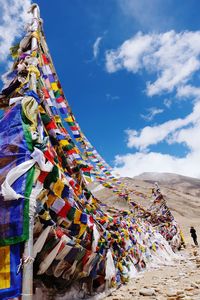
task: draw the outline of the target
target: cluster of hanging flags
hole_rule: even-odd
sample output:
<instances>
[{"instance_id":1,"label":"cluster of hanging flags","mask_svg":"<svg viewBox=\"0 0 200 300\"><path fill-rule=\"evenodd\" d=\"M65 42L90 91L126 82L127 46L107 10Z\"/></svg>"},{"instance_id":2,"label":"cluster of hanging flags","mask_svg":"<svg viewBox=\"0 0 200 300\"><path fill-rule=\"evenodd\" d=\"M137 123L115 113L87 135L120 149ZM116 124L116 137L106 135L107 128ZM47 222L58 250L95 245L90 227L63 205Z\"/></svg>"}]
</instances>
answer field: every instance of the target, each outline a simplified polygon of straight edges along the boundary
<instances>
[{"instance_id":1,"label":"cluster of hanging flags","mask_svg":"<svg viewBox=\"0 0 200 300\"><path fill-rule=\"evenodd\" d=\"M34 258L34 277L46 283L50 277L56 288L62 290L76 281L91 280L93 289L97 290L108 281L110 286L116 286L125 282L149 263L167 260L173 255L172 249L166 240L170 240L174 250L180 246L180 230L159 193L155 195L154 207L148 211L130 200L129 193L146 198L144 194L129 189L119 180L112 175L112 170L90 143L81 130L64 95L62 88L57 76L46 42L40 19L33 18L25 36L18 45L12 47L11 51L14 62L12 68L6 75L6 83L0 95L0 105L4 112L0 122L0 243L0 299L7 299L20 296L22 292L22 279L23 263L27 258L23 258L24 244L29 238L29 221L30 207L34 206ZM88 183L95 180L130 202L130 210L115 211L111 216L99 200L95 198L88 188ZM31 77L36 79L36 91L32 90ZM37 45L33 50L31 43L33 38L37 40ZM161 233L156 229L159 224ZM66 126L70 129L71 134L67 131Z\"/></svg>"}]
</instances>

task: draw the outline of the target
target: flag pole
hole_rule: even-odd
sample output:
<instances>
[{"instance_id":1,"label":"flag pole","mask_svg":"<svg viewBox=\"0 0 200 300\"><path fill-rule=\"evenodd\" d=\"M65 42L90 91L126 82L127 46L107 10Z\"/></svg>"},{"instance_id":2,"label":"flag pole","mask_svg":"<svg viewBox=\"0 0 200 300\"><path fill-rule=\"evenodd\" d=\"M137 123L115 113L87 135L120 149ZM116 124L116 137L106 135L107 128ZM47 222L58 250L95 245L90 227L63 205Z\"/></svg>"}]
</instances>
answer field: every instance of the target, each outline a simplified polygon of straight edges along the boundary
<instances>
[{"instance_id":1,"label":"flag pole","mask_svg":"<svg viewBox=\"0 0 200 300\"><path fill-rule=\"evenodd\" d=\"M35 207L35 203L32 199L30 200L29 198L29 237L28 241L26 241L24 249L23 261L26 261L23 265L23 271L22 292L22 300L32 300L33 296L33 235L34 219ZM32 17L31 32L37 32L39 28L40 14L39 8L37 4L32 4L32 5L29 12L32 13ZM37 92L37 84L36 75L33 71L30 75L30 89L34 91L35 92ZM31 44L31 52L35 51L38 47L38 43L37 38L34 34L32 37Z\"/></svg>"}]
</instances>

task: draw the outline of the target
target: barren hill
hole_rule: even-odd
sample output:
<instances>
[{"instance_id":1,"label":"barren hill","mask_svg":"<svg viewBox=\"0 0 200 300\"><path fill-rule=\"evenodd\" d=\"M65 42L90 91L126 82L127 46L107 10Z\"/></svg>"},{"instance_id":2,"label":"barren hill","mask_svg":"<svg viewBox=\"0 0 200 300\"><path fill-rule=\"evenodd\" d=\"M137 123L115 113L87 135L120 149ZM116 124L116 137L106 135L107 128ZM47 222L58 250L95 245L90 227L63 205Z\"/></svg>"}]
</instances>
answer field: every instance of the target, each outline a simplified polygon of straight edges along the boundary
<instances>
[{"instance_id":1,"label":"barren hill","mask_svg":"<svg viewBox=\"0 0 200 300\"><path fill-rule=\"evenodd\" d=\"M130 188L149 195L146 199L132 195L135 201L141 203L146 207L151 199L151 189L156 181L159 184L161 191L164 195L171 210L176 220L179 222L180 226L184 233L187 247L182 253L184 260L180 262L164 268L147 272L135 283L131 282L128 286L123 287L114 293L112 297L105 298L105 300L124 299L143 299L138 291L143 287L151 287L158 288L158 297L146 297L149 299L158 299L162 300L167 299L200 299L199 288L194 291L191 287L187 286L199 278L200 278L199 267L196 266L195 259L193 255L200 255L199 248L194 249L193 242L189 232L190 226L194 226L197 231L198 239L200 243L200 179L192 178L175 174L167 173L144 173L133 178L121 178ZM104 189L99 192L99 196L103 195L103 197L109 204L109 196L111 192ZM175 297L168 297L168 292L179 290L179 296ZM114 205L121 207L123 206L123 200L115 199ZM135 291L133 291L133 287L135 287ZM193 251L199 252L197 254ZM198 282L200 285L200 280Z\"/></svg>"},{"instance_id":2,"label":"barren hill","mask_svg":"<svg viewBox=\"0 0 200 300\"><path fill-rule=\"evenodd\" d=\"M143 173L140 175L133 178L137 180L142 180L146 182L152 183L157 182L162 186L168 188L178 190L181 192L183 192L194 195L195 196L200 197L200 179L188 177L176 174L168 173L157 173L145 172L147 173Z\"/></svg>"}]
</instances>

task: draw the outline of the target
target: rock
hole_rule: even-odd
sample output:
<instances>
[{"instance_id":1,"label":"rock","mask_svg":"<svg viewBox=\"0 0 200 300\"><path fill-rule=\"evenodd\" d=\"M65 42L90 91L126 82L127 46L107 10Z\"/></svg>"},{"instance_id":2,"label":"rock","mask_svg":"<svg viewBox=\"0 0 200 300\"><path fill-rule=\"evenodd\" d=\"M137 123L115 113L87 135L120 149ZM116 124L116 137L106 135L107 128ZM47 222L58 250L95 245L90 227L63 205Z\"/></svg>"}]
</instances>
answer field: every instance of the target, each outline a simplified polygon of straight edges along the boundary
<instances>
[{"instance_id":1,"label":"rock","mask_svg":"<svg viewBox=\"0 0 200 300\"><path fill-rule=\"evenodd\" d=\"M195 289L191 286L189 287L185 287L185 291L193 291Z\"/></svg>"},{"instance_id":2,"label":"rock","mask_svg":"<svg viewBox=\"0 0 200 300\"><path fill-rule=\"evenodd\" d=\"M175 290L171 289L169 289L166 293L167 296L170 297L174 297L178 294L177 293Z\"/></svg>"},{"instance_id":3,"label":"rock","mask_svg":"<svg viewBox=\"0 0 200 300\"><path fill-rule=\"evenodd\" d=\"M172 279L168 279L167 282L169 283L173 283L174 282L174 278Z\"/></svg>"},{"instance_id":4,"label":"rock","mask_svg":"<svg viewBox=\"0 0 200 300\"><path fill-rule=\"evenodd\" d=\"M185 296L185 292L180 293L178 294L177 292L177 296L181 296L179 297Z\"/></svg>"},{"instance_id":5,"label":"rock","mask_svg":"<svg viewBox=\"0 0 200 300\"><path fill-rule=\"evenodd\" d=\"M194 250L193 253L194 256L198 256L198 251L196 250Z\"/></svg>"},{"instance_id":6,"label":"rock","mask_svg":"<svg viewBox=\"0 0 200 300\"><path fill-rule=\"evenodd\" d=\"M187 291L186 294L188 296L193 296L193 292Z\"/></svg>"},{"instance_id":7,"label":"rock","mask_svg":"<svg viewBox=\"0 0 200 300\"><path fill-rule=\"evenodd\" d=\"M135 295L137 293L135 291L131 291L129 292L131 295Z\"/></svg>"},{"instance_id":8,"label":"rock","mask_svg":"<svg viewBox=\"0 0 200 300\"><path fill-rule=\"evenodd\" d=\"M191 283L191 287L197 288L198 290L199 286L197 284L193 283Z\"/></svg>"},{"instance_id":9,"label":"rock","mask_svg":"<svg viewBox=\"0 0 200 300\"><path fill-rule=\"evenodd\" d=\"M187 260L192 261L196 260L196 257L192 257Z\"/></svg>"},{"instance_id":10,"label":"rock","mask_svg":"<svg viewBox=\"0 0 200 300\"><path fill-rule=\"evenodd\" d=\"M155 290L152 288L142 288L141 290L140 288L139 294L145 296L151 296L155 295Z\"/></svg>"},{"instance_id":11,"label":"rock","mask_svg":"<svg viewBox=\"0 0 200 300\"><path fill-rule=\"evenodd\" d=\"M128 288L127 291L130 292L135 292L136 290L136 288ZM125 289L125 291L126 291L126 290Z\"/></svg>"},{"instance_id":12,"label":"rock","mask_svg":"<svg viewBox=\"0 0 200 300\"><path fill-rule=\"evenodd\" d=\"M185 276L187 274L183 272L181 272L180 271L179 276Z\"/></svg>"},{"instance_id":13,"label":"rock","mask_svg":"<svg viewBox=\"0 0 200 300\"><path fill-rule=\"evenodd\" d=\"M185 299L185 294L181 294L183 295L179 295L175 298L178 300Z\"/></svg>"},{"instance_id":14,"label":"rock","mask_svg":"<svg viewBox=\"0 0 200 300\"><path fill-rule=\"evenodd\" d=\"M193 295L199 295L199 291L195 290L193 293Z\"/></svg>"}]
</instances>

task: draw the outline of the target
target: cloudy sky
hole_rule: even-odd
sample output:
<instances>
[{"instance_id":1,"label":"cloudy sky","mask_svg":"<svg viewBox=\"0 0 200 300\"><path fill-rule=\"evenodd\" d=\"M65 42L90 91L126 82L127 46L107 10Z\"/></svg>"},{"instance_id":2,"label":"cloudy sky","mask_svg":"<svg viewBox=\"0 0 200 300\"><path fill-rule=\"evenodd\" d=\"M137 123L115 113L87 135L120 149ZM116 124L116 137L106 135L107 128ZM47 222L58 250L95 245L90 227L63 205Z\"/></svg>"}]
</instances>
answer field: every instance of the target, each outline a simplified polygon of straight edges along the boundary
<instances>
[{"instance_id":1,"label":"cloudy sky","mask_svg":"<svg viewBox=\"0 0 200 300\"><path fill-rule=\"evenodd\" d=\"M36 0L40 7L48 44L58 73L66 95L79 122L83 131L100 153L117 172L124 176L134 176L146 171L159 172L171 172L200 178L200 74L200 25L199 16L200 2L196 0L94 0L47 0ZM8 50L12 43L22 35L24 24L28 18L26 11L30 4L30 0L0 0L1 9L0 16L0 54L1 60L0 69L1 75L10 63Z\"/></svg>"}]
</instances>

